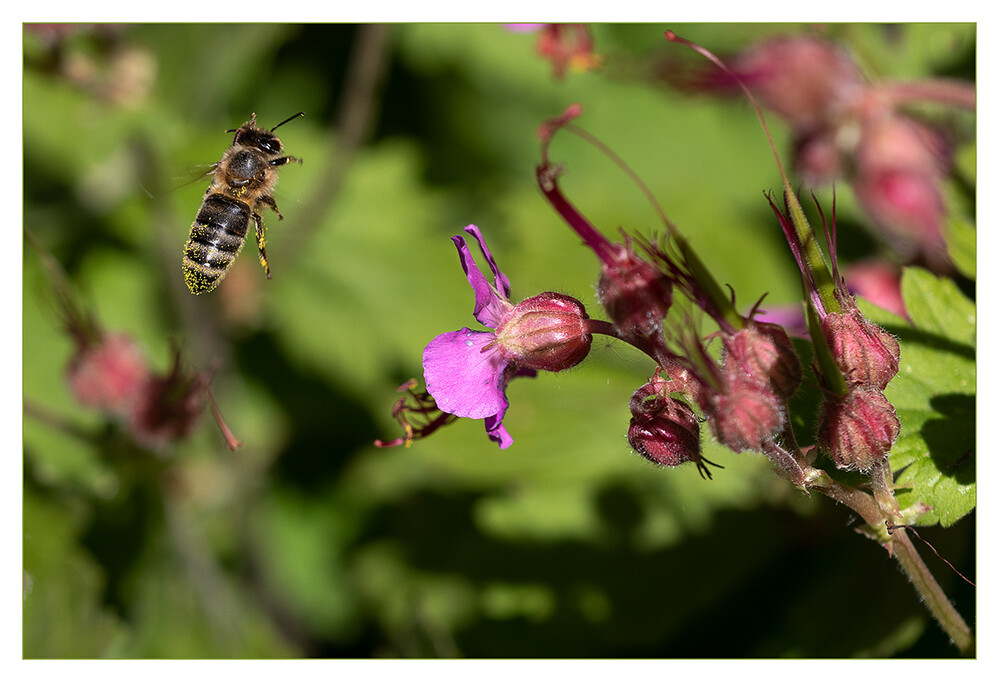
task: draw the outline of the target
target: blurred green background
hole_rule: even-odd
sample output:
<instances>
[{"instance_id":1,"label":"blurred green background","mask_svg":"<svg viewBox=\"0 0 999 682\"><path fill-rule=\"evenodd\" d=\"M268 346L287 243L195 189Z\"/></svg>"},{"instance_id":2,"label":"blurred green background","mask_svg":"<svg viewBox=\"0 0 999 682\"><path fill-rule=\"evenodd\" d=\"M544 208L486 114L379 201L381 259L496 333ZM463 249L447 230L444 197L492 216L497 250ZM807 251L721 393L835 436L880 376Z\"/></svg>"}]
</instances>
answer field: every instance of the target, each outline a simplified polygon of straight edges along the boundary
<instances>
[{"instance_id":1,"label":"blurred green background","mask_svg":"<svg viewBox=\"0 0 999 682\"><path fill-rule=\"evenodd\" d=\"M197 372L216 368L211 389L227 422L244 446L231 453L207 412L193 435L160 453L144 452L104 417L75 404L64 379L74 343L62 330L37 252L23 249L24 402L51 419L24 418L24 564L23 653L25 657L735 657L954 656L955 652L883 549L852 531L848 512L825 499L806 499L771 473L763 457L722 451L705 435L706 457L726 467L707 482L691 467L660 471L630 450L626 438L629 396L653 371L647 359L621 344L600 343L578 369L512 383L506 425L517 443L503 452L487 439L481 423L463 420L408 448L375 449L372 441L402 435L390 412L399 383L421 375L422 347L436 334L472 325L472 297L449 237L471 222L480 225L518 300L549 289L575 295L600 317L593 293L598 263L544 201L534 183L539 124L575 101L584 106L578 123L613 148L641 176L719 279L732 285L745 308L767 292L770 305L798 301L797 274L762 192L780 183L757 118L744 102L682 97L651 78L661 62L690 56L661 37L666 27L721 54L765 35L814 29L797 25L597 25L590 28L604 68L559 79L535 52L536 35L493 25L155 25L24 27L24 225L57 258L103 328L135 337L158 372L167 372L174 346ZM188 181L219 158L251 111L267 128L302 109L308 114L278 130L287 151L305 163L283 167L275 197L286 219L265 213L272 280L265 280L250 242L220 289L196 299L184 287L180 264L183 245L207 183ZM874 77L974 76L974 24L827 27ZM553 143L554 160L567 162L564 190L590 220L610 235L620 227L647 235L659 228L655 212L617 167L567 134ZM974 565L974 513L951 528L921 532L966 574ZM840 192L838 210L846 256L873 251L848 192ZM926 559L957 606L974 623L974 591L932 557ZM786 131L772 122L778 145L786 156Z\"/></svg>"}]
</instances>

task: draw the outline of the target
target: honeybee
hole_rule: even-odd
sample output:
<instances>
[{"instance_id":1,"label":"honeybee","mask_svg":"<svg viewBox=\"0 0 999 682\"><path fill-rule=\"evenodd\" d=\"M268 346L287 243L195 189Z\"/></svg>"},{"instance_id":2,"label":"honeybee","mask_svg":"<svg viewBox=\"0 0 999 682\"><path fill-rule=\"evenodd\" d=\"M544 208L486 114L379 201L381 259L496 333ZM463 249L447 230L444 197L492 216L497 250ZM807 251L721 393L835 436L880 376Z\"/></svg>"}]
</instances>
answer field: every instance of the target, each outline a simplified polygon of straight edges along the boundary
<instances>
[{"instance_id":1,"label":"honeybee","mask_svg":"<svg viewBox=\"0 0 999 682\"><path fill-rule=\"evenodd\" d=\"M254 220L259 259L269 280L270 272L266 254L263 221L258 209L263 205L271 208L283 219L271 193L278 179L277 168L292 162L302 164L301 158L282 155L282 143L273 132L280 126L304 114L299 112L268 130L257 127L254 112L249 121L238 128L225 131L235 133L232 144L208 172L214 176L206 192L184 249L183 268L185 282L194 295L211 292L223 279L244 245L250 219Z\"/></svg>"}]
</instances>

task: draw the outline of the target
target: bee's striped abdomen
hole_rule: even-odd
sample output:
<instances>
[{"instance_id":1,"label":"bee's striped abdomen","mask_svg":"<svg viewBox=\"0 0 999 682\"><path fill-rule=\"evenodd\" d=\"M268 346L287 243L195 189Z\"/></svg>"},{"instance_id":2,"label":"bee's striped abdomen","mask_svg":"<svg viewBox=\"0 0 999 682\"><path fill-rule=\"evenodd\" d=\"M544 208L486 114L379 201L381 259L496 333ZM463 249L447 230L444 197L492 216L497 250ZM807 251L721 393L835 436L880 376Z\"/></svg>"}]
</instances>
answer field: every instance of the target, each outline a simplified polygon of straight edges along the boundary
<instances>
[{"instance_id":1,"label":"bee's striped abdomen","mask_svg":"<svg viewBox=\"0 0 999 682\"><path fill-rule=\"evenodd\" d=\"M216 193L208 196L204 201L192 227L184 252L183 267L185 281L193 294L208 293L221 282L245 243L246 233L251 213L246 204L222 194Z\"/></svg>"}]
</instances>

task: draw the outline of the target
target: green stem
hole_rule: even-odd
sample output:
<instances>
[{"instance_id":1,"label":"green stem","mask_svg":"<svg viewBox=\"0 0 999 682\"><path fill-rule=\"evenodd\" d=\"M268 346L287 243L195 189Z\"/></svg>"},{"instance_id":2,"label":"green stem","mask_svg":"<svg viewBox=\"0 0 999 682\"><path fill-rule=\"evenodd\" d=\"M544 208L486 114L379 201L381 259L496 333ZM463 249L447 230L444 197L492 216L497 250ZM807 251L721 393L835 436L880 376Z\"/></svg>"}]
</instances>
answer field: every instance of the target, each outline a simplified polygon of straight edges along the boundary
<instances>
[{"instance_id":1,"label":"green stem","mask_svg":"<svg viewBox=\"0 0 999 682\"><path fill-rule=\"evenodd\" d=\"M932 575L908 537L904 528L896 527L891 534L891 546L892 552L904 571L911 581L925 604L962 654L973 655L974 640L969 628Z\"/></svg>"},{"instance_id":2,"label":"green stem","mask_svg":"<svg viewBox=\"0 0 999 682\"><path fill-rule=\"evenodd\" d=\"M857 513L876 532L884 528L884 516L873 497L857 489L843 484L833 479L824 471L817 469L811 469L812 478L809 487L845 505ZM879 540L887 540L887 531L885 530L885 538L878 537Z\"/></svg>"}]
</instances>

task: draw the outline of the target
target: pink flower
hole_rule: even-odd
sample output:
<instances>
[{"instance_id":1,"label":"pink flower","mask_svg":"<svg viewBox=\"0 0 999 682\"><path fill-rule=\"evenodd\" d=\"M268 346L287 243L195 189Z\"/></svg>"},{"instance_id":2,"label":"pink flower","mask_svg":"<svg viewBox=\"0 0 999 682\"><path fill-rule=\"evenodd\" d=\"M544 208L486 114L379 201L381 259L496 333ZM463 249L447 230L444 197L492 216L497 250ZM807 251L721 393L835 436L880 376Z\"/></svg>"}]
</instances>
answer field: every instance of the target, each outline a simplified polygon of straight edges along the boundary
<instances>
[{"instance_id":1,"label":"pink flower","mask_svg":"<svg viewBox=\"0 0 999 682\"><path fill-rule=\"evenodd\" d=\"M501 422L509 406L505 388L514 376L535 376L537 370L558 371L577 365L589 352L591 337L587 324L588 318L582 304L569 296L547 292L513 305L509 300L510 286L508 279L499 269L478 228L472 224L463 229L475 238L489 265L493 278L492 284L476 266L465 240L460 236L451 237L458 250L460 261L475 295L474 317L490 331L474 331L466 327L437 336L426 346L423 356L424 375L427 389L441 411L461 417L485 420L486 433L504 449L514 442Z\"/></svg>"},{"instance_id":2,"label":"pink flower","mask_svg":"<svg viewBox=\"0 0 999 682\"><path fill-rule=\"evenodd\" d=\"M150 376L150 370L142 353L136 344L127 334L102 334L96 343L80 346L67 371L67 380L74 397L83 405L111 414L123 414L128 411Z\"/></svg>"},{"instance_id":3,"label":"pink flower","mask_svg":"<svg viewBox=\"0 0 999 682\"><path fill-rule=\"evenodd\" d=\"M908 320L908 315L901 292L901 274L898 267L884 261L870 259L846 266L844 275L850 291L887 310Z\"/></svg>"}]
</instances>

